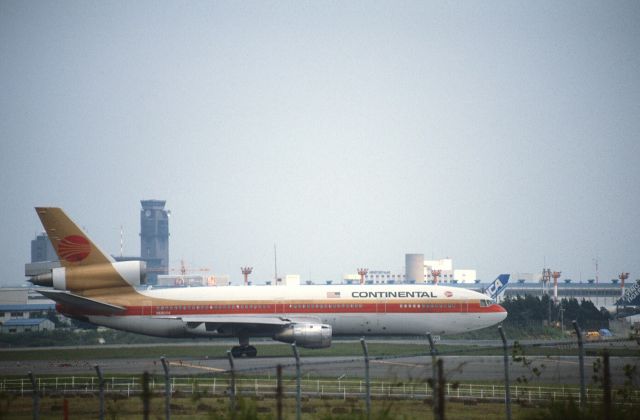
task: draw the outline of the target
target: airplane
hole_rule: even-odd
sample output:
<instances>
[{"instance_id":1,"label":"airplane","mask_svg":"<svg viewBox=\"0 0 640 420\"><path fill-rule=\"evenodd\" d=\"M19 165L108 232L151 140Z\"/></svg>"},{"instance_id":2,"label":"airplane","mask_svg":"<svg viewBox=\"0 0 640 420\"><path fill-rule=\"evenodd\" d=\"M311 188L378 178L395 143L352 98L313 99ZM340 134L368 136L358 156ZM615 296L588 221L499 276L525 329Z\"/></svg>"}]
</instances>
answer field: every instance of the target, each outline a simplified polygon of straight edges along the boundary
<instances>
[{"instance_id":1,"label":"airplane","mask_svg":"<svg viewBox=\"0 0 640 420\"><path fill-rule=\"evenodd\" d=\"M265 337L306 348L330 348L334 336L372 335L381 336L461 333L487 327L501 322L507 315L505 309L479 292L446 286L411 284L373 285L232 286L146 289L145 263L141 261L116 261L97 246L82 229L73 222L62 209L54 207L37 207L36 211L60 260L61 266L31 278L33 285L53 287L37 288L38 292L55 301L57 311L69 317L115 329L153 336L170 337L237 337L240 343L231 350L232 357L256 357L257 349L249 343L250 337Z\"/></svg>"},{"instance_id":2,"label":"airplane","mask_svg":"<svg viewBox=\"0 0 640 420\"><path fill-rule=\"evenodd\" d=\"M501 274L484 290L484 294L488 296L495 301L500 294L505 290L508 284L510 278L510 274Z\"/></svg>"}]
</instances>

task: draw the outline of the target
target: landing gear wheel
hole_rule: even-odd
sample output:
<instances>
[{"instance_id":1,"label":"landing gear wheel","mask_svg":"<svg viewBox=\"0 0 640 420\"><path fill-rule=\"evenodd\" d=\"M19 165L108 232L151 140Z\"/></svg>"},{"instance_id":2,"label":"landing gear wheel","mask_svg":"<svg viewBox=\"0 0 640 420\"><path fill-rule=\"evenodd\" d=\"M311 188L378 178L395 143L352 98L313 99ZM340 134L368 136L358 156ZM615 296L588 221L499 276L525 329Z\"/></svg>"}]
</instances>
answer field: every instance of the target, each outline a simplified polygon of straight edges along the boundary
<instances>
[{"instance_id":1,"label":"landing gear wheel","mask_svg":"<svg viewBox=\"0 0 640 420\"><path fill-rule=\"evenodd\" d=\"M256 357L257 353L257 349L253 346L235 346L231 348L231 353L234 358L247 357Z\"/></svg>"},{"instance_id":2,"label":"landing gear wheel","mask_svg":"<svg viewBox=\"0 0 640 420\"><path fill-rule=\"evenodd\" d=\"M257 355L257 349L253 346L248 346L246 349L245 353L247 357L256 357Z\"/></svg>"}]
</instances>

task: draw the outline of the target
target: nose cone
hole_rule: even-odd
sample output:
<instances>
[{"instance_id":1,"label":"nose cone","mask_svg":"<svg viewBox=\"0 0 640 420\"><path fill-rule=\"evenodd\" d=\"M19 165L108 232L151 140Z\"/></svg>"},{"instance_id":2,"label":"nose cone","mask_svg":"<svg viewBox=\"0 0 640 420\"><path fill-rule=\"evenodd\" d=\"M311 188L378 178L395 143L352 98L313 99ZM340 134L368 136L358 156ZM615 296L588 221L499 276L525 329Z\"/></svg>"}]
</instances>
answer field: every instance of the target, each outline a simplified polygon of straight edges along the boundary
<instances>
[{"instance_id":1,"label":"nose cone","mask_svg":"<svg viewBox=\"0 0 640 420\"><path fill-rule=\"evenodd\" d=\"M499 312L498 313L500 317L498 322L500 322L504 320L508 316L508 312L501 305L497 305L497 304L495 305L499 308Z\"/></svg>"},{"instance_id":2,"label":"nose cone","mask_svg":"<svg viewBox=\"0 0 640 420\"><path fill-rule=\"evenodd\" d=\"M490 312L485 313L486 324L487 327L495 325L500 323L506 318L508 314L506 310L502 306L495 304L489 307Z\"/></svg>"}]
</instances>

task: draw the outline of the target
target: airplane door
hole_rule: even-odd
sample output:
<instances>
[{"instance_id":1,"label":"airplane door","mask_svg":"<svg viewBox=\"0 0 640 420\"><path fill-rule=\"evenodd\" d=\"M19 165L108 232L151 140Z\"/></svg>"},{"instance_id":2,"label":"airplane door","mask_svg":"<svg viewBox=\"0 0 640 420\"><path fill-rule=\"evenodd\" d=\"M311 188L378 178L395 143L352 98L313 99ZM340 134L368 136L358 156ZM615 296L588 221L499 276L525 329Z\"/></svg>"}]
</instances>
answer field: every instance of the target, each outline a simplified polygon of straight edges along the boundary
<instances>
[{"instance_id":1,"label":"airplane door","mask_svg":"<svg viewBox=\"0 0 640 420\"><path fill-rule=\"evenodd\" d=\"M152 302L148 300L142 302L142 315L144 316L148 316L152 315Z\"/></svg>"},{"instance_id":2,"label":"airplane door","mask_svg":"<svg viewBox=\"0 0 640 420\"><path fill-rule=\"evenodd\" d=\"M283 298L280 297L276 299L276 302L274 306L275 308L275 313L277 314L281 314L285 316L286 316L287 312L287 309L283 303L281 303L283 299Z\"/></svg>"},{"instance_id":3,"label":"airplane door","mask_svg":"<svg viewBox=\"0 0 640 420\"><path fill-rule=\"evenodd\" d=\"M383 300L376 303L376 320L375 327L380 333L384 333L387 329L387 315L386 317L387 309L387 301Z\"/></svg>"}]
</instances>

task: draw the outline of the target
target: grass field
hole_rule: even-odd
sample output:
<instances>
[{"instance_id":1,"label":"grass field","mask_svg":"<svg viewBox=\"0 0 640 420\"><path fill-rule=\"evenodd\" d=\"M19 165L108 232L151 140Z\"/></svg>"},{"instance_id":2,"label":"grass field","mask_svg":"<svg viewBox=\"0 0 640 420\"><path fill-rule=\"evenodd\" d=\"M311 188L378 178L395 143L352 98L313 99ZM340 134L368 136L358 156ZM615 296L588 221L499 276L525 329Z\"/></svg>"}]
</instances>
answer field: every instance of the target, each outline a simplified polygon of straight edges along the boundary
<instances>
[{"instance_id":1,"label":"grass field","mask_svg":"<svg viewBox=\"0 0 640 420\"><path fill-rule=\"evenodd\" d=\"M225 358L230 346L213 343L209 346L160 346L152 344L143 347L103 348L96 347L56 349L10 350L0 351L0 360L5 361L49 360L86 360L124 358L159 358L163 356L173 358ZM399 355L428 355L428 349L425 345L413 344L383 343L369 343L368 348L371 357ZM300 357L327 356L362 356L362 349L360 344L351 342L345 343L335 342L331 348L311 350L300 348ZM440 355L502 355L502 349L482 347L471 345L442 345L437 347ZM285 344L270 344L261 346L257 346L260 357L287 357L293 355L290 346ZM577 354L577 349L542 347L524 347L525 355L545 355L556 356ZM640 356L640 349L634 342L626 346L608 347L610 356L623 356L636 357ZM600 350L587 348L586 355L598 355Z\"/></svg>"},{"instance_id":2,"label":"grass field","mask_svg":"<svg viewBox=\"0 0 640 420\"><path fill-rule=\"evenodd\" d=\"M302 419L366 419L366 410L364 402L360 399L349 398L345 399L302 399ZM228 398L205 398L173 397L171 404L171 419L222 419L231 418ZM428 401L418 400L372 400L372 420L403 419L408 420L433 418L431 405ZM446 419L486 420L488 418L503 418L505 411L504 404L488 403L471 402L463 403L447 403L446 408ZM238 401L236 419L268 419L277 417L276 401L272 398L245 398ZM105 403L106 419L141 419L144 405L139 397L131 398L106 398ZM5 395L0 398L0 419L32 419L32 401L30 397L18 397L10 398ZM94 395L66 397L70 418L97 418L99 410L99 399ZM63 415L64 398L60 396L41 398L40 405L40 419L60 419ZM156 395L151 399L149 419L164 419L164 398L160 395ZM295 419L295 398L283 398L283 418L288 419ZM522 414L540 409L524 407L516 404L513 408L514 418L521 418Z\"/></svg>"},{"instance_id":3,"label":"grass field","mask_svg":"<svg viewBox=\"0 0 640 420\"><path fill-rule=\"evenodd\" d=\"M171 401L171 419L192 419L196 420L223 419L245 420L278 418L276 401L272 398L244 398L237 401L234 416L230 408L230 399L213 397L191 398L174 396ZM513 419L529 420L556 419L560 420L579 419L598 419L605 418L602 404L591 404L581 410L574 403L548 404L537 406L513 402L512 407ZM302 399L301 418L305 420L325 419L346 420L367 420L365 403L359 399ZM47 397L40 400L39 418L45 420L63 418L65 399L69 418L99 418L99 399L94 395L89 394L84 396L66 397L59 396ZM371 420L430 420L434 418L430 400L373 400L371 407ZM506 418L504 403L464 402L446 402L445 404L445 418L452 420L481 420ZM105 403L105 418L126 420L143 418L143 401L137 397L127 398L106 398ZM31 397L11 397L0 394L0 419L15 420L25 420L33 418ZM613 406L608 417L612 419L640 420L640 411L629 406ZM159 395L154 395L150 401L148 414L150 419L165 419L164 399ZM282 419L289 420L296 418L295 398L283 398L282 403Z\"/></svg>"}]
</instances>

